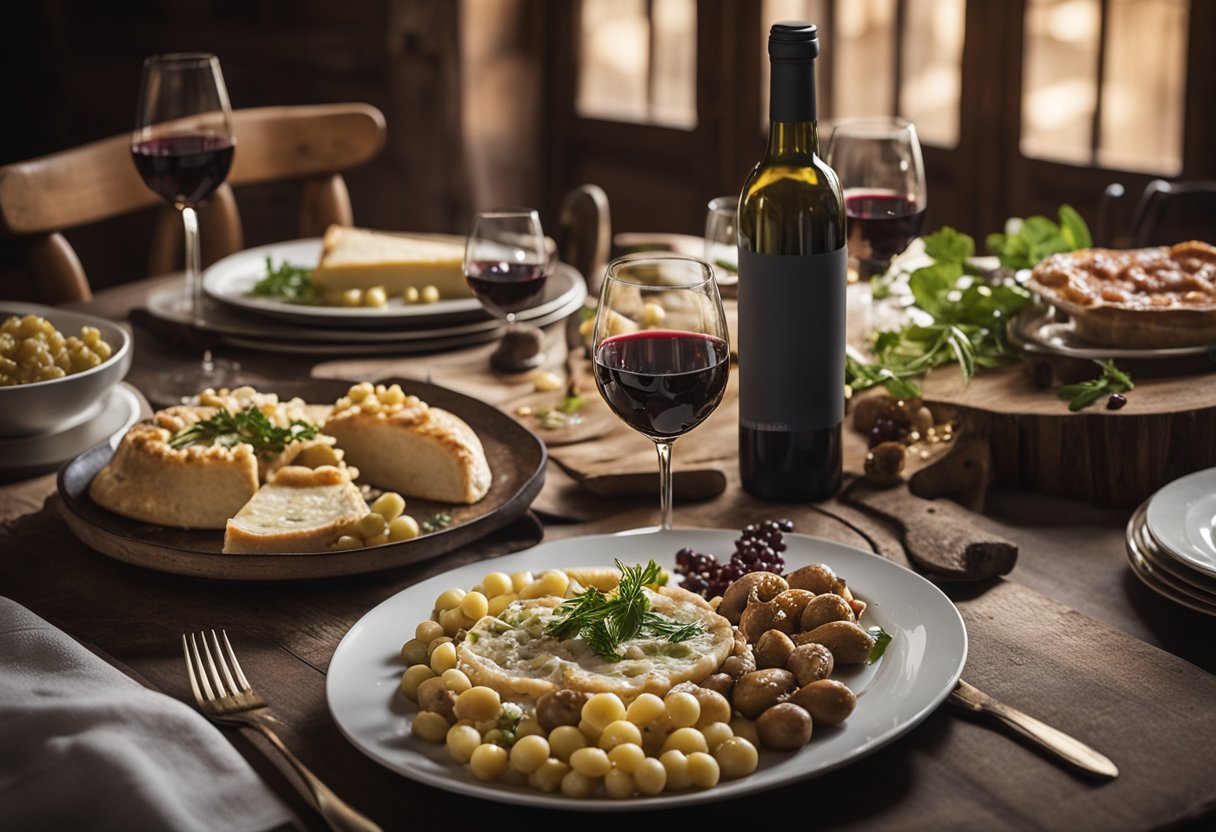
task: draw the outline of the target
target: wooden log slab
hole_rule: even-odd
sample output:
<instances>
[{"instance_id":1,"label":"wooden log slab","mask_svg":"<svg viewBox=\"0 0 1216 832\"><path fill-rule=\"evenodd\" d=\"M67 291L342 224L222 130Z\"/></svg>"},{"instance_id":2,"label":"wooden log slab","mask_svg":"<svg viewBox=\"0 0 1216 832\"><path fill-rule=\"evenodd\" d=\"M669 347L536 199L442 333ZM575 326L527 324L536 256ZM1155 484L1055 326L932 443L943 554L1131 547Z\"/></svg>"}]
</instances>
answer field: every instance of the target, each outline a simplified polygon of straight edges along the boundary
<instances>
[{"instance_id":1,"label":"wooden log slab","mask_svg":"<svg viewBox=\"0 0 1216 832\"><path fill-rule=\"evenodd\" d=\"M1183 376L1138 378L1122 410L1106 410L1106 398L1074 414L1052 389L1037 387L1022 366L982 370L965 386L955 366L932 373L923 383L924 399L935 411L942 406L956 411L959 425L955 435L971 443L965 452L974 455L977 442L990 448L984 477L994 483L1106 506L1135 506L1170 481L1194 471L1216 466L1216 373ZM925 472L918 474L917 493L937 495L974 488L975 481L948 482Z\"/></svg>"}]
</instances>

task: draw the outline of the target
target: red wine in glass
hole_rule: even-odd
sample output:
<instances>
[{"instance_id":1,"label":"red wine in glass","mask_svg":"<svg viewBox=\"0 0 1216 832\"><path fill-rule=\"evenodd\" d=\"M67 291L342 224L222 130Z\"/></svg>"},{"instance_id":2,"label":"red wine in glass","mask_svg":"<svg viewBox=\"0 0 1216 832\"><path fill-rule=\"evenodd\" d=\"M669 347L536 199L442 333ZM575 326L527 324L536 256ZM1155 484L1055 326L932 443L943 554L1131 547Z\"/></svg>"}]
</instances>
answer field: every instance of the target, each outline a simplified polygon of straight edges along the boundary
<instances>
[{"instance_id":1,"label":"red wine in glass","mask_svg":"<svg viewBox=\"0 0 1216 832\"><path fill-rule=\"evenodd\" d=\"M636 430L651 438L672 439L689 432L711 414L723 397L729 373L729 348L722 338L701 333L663 330L647 330L614 336L602 341L595 355L594 370L601 394L615 413Z\"/></svg>"},{"instance_id":2,"label":"red wine in glass","mask_svg":"<svg viewBox=\"0 0 1216 832\"><path fill-rule=\"evenodd\" d=\"M539 302L544 290L547 275L544 263L511 262L488 260L473 260L466 265L466 278L470 289L482 304L495 310L503 317L510 313L518 313L534 306Z\"/></svg>"},{"instance_id":3,"label":"red wine in glass","mask_svg":"<svg viewBox=\"0 0 1216 832\"><path fill-rule=\"evenodd\" d=\"M892 259L904 251L921 231L925 217L925 208L914 198L896 194L860 191L846 194L845 203L848 226L848 244L850 253L864 263L874 264L876 272L884 271Z\"/></svg>"},{"instance_id":4,"label":"red wine in glass","mask_svg":"<svg viewBox=\"0 0 1216 832\"><path fill-rule=\"evenodd\" d=\"M206 133L183 133L166 135L134 142L131 147L132 158L139 173L148 188L172 204L195 205L211 195L226 179L234 156L234 140L229 136Z\"/></svg>"}]
</instances>

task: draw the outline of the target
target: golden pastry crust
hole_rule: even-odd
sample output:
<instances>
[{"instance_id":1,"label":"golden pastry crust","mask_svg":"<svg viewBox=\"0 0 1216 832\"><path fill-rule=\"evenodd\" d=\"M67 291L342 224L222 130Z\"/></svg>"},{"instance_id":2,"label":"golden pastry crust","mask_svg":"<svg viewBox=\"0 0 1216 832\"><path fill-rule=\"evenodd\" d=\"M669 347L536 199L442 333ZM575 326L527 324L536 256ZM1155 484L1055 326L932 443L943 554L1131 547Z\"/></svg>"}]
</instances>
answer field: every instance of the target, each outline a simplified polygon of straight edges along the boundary
<instances>
[{"instance_id":1,"label":"golden pastry crust","mask_svg":"<svg viewBox=\"0 0 1216 832\"><path fill-rule=\"evenodd\" d=\"M472 504L486 495L492 482L492 475L480 440L469 425L450 412L429 406L416 397L406 395L395 385L389 388L356 385L348 396L338 400L322 431L335 437L349 464L356 466L367 481L374 485L409 496L443 502Z\"/></svg>"},{"instance_id":2,"label":"golden pastry crust","mask_svg":"<svg viewBox=\"0 0 1216 832\"><path fill-rule=\"evenodd\" d=\"M676 645L661 639L635 639L621 645L622 660L611 662L597 655L580 638L559 640L541 633L562 598L551 597L515 602L497 619L485 617L470 629L470 635L457 648L458 666L474 684L492 687L505 698L536 698L559 687L588 692L613 692L628 702L645 692L662 696L678 683L689 681L698 682L717 670L733 649L734 637L730 622L713 612L699 595L695 603L686 591L673 587L662 587L656 592L644 590L653 610L681 622L702 624L703 634ZM503 629L501 622L523 622Z\"/></svg>"},{"instance_id":3,"label":"golden pastry crust","mask_svg":"<svg viewBox=\"0 0 1216 832\"><path fill-rule=\"evenodd\" d=\"M123 438L110 462L94 477L89 489L91 498L102 507L124 516L150 523L188 529L220 529L258 490L258 462L249 445L171 448L168 443L175 431L164 426L181 424L190 414L166 413L132 427Z\"/></svg>"},{"instance_id":4,"label":"golden pastry crust","mask_svg":"<svg viewBox=\"0 0 1216 832\"><path fill-rule=\"evenodd\" d=\"M1043 260L1032 272L1030 286L1049 302L1072 316L1078 336L1096 345L1121 348L1148 349L1200 346L1216 343L1216 247L1197 241L1190 241L1173 246L1130 250L1090 249L1054 255Z\"/></svg>"}]
</instances>

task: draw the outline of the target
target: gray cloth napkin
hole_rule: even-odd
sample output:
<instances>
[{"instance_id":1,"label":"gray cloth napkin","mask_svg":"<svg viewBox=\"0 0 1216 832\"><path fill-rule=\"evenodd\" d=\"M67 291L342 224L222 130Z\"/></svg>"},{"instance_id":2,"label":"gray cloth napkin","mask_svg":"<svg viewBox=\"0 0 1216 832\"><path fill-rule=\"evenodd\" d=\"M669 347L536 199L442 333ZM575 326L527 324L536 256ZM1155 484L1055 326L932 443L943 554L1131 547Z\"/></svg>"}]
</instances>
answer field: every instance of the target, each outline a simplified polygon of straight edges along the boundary
<instances>
[{"instance_id":1,"label":"gray cloth napkin","mask_svg":"<svg viewBox=\"0 0 1216 832\"><path fill-rule=\"evenodd\" d=\"M289 822L293 816L213 724L183 703L142 686L100 659L73 639L16 602L0 596L0 829L18 830L65 829L90 830L266 830Z\"/></svg>"}]
</instances>

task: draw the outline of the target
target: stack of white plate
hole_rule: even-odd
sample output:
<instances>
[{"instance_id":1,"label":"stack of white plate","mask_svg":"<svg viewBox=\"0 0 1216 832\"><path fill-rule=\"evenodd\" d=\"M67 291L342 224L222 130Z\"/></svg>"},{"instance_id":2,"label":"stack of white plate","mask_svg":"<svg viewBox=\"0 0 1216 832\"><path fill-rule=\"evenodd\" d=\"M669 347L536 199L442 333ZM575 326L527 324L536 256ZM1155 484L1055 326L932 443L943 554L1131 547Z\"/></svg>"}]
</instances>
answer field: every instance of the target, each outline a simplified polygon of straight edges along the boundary
<instances>
[{"instance_id":1,"label":"stack of white plate","mask_svg":"<svg viewBox=\"0 0 1216 832\"><path fill-rule=\"evenodd\" d=\"M192 322L202 330L219 335L230 346L274 352L325 355L364 354L397 354L439 351L493 340L500 334L502 323L487 313L475 298L446 299L432 304L406 304L394 297L385 308L351 308L294 304L252 294L253 286L266 275L267 260L312 269L319 260L323 241L315 238L273 244L244 250L218 261L204 271L205 310L203 323ZM561 320L577 311L586 299L586 284L580 272L563 263L556 263L537 305L516 315L519 321L544 326ZM150 293L147 310L156 317L191 326L190 316L175 308L181 286L169 284Z\"/></svg>"},{"instance_id":2,"label":"stack of white plate","mask_svg":"<svg viewBox=\"0 0 1216 832\"><path fill-rule=\"evenodd\" d=\"M1150 588L1165 597L1196 611L1216 616L1216 467L1188 475L1165 486L1136 510L1128 524L1126 538L1129 561L1136 576Z\"/></svg>"}]
</instances>

